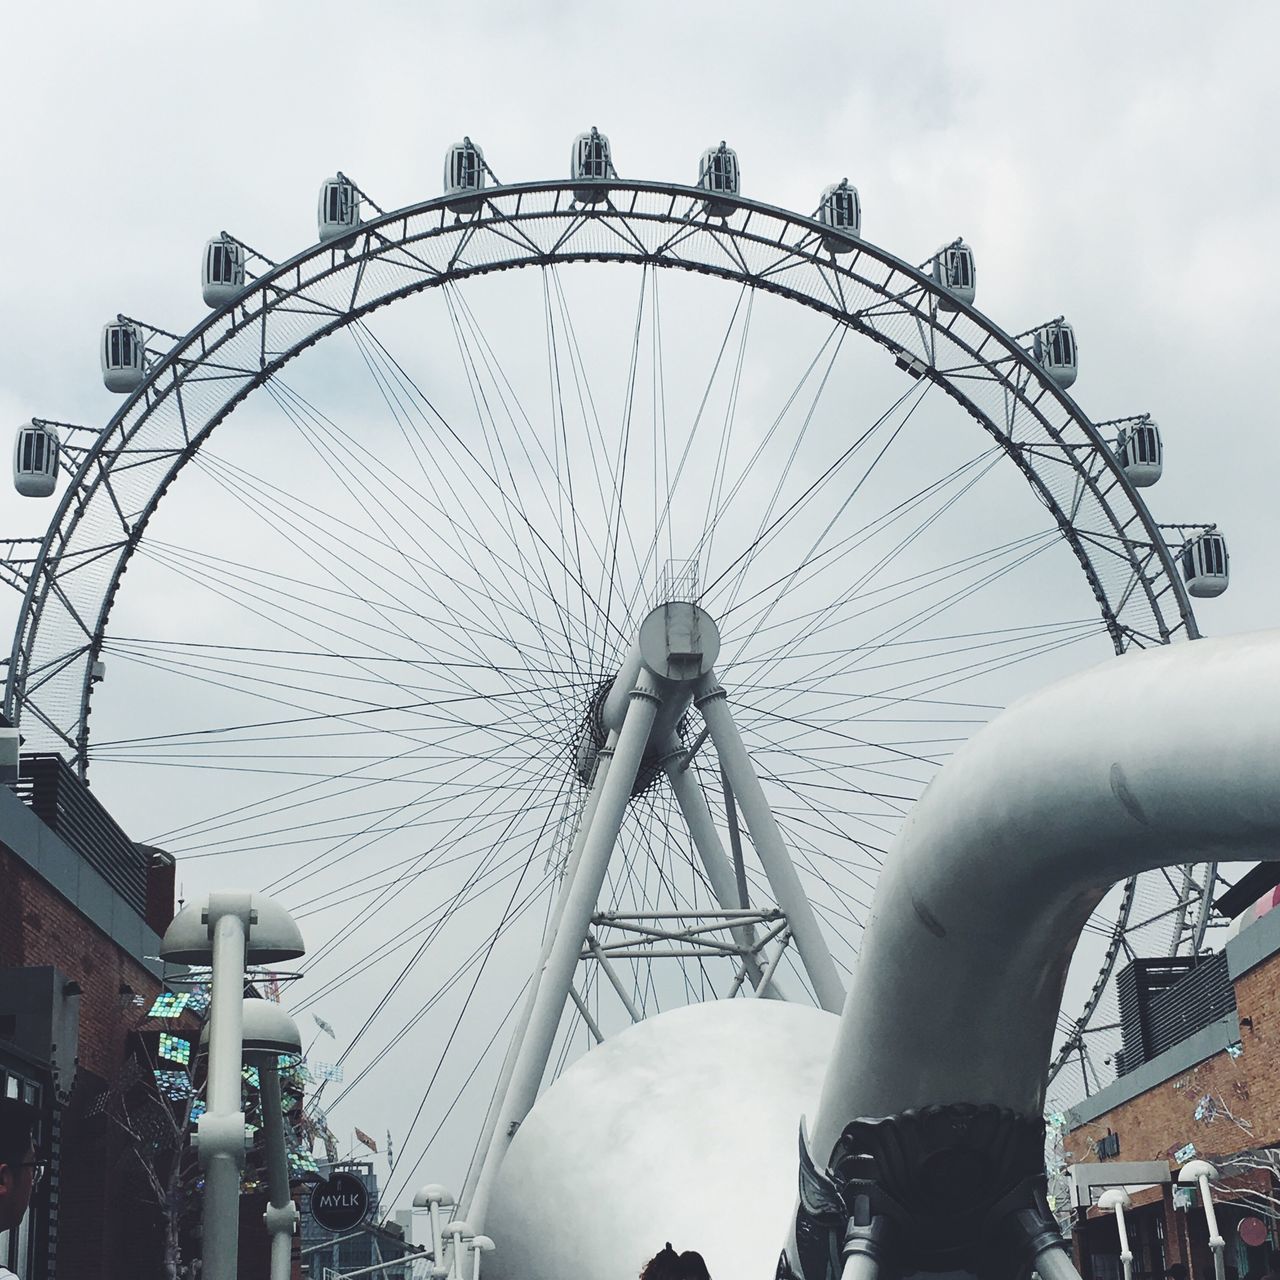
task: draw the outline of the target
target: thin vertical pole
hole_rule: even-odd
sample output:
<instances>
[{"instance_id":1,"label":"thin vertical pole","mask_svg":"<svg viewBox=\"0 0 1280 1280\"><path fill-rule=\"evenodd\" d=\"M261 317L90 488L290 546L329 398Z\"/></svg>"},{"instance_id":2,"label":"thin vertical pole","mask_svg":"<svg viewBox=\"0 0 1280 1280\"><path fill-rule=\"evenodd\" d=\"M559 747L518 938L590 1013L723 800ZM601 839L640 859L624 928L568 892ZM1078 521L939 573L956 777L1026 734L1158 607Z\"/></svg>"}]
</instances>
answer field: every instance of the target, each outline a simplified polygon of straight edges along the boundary
<instances>
[{"instance_id":1,"label":"thin vertical pole","mask_svg":"<svg viewBox=\"0 0 1280 1280\"><path fill-rule=\"evenodd\" d=\"M821 1008L839 1014L844 1004L845 992L810 901L806 895L728 707L725 693L711 672L700 680L695 701L707 724L721 764L729 780L777 902L787 917L792 936Z\"/></svg>"}]
</instances>

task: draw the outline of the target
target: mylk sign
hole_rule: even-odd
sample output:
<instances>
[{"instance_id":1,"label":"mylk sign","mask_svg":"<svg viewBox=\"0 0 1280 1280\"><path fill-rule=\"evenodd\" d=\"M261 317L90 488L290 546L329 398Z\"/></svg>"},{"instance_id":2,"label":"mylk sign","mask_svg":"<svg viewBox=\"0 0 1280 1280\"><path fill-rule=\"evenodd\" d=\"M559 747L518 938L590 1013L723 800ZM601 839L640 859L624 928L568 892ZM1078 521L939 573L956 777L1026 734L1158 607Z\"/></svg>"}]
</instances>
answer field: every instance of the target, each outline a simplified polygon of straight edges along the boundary
<instances>
[{"instance_id":1,"label":"mylk sign","mask_svg":"<svg viewBox=\"0 0 1280 1280\"><path fill-rule=\"evenodd\" d=\"M316 1223L324 1229L333 1232L348 1231L364 1220L370 1209L370 1198L367 1186L357 1177L347 1172L335 1172L326 1180L318 1182L313 1188L311 1196L311 1211Z\"/></svg>"}]
</instances>

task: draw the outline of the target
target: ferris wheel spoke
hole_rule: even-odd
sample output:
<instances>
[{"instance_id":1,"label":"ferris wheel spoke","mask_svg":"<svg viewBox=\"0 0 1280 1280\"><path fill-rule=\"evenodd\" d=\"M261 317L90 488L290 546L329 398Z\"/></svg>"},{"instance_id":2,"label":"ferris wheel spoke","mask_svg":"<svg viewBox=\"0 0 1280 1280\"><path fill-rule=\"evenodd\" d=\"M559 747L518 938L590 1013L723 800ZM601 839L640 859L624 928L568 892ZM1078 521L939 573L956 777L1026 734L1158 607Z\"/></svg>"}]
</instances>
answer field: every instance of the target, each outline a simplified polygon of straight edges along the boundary
<instances>
[{"instance_id":1,"label":"ferris wheel spoke","mask_svg":"<svg viewBox=\"0 0 1280 1280\"><path fill-rule=\"evenodd\" d=\"M355 476L363 456L357 442L322 415L312 411L312 416L335 442L333 449L342 451L340 460L320 449L314 436L295 415L289 415L305 439L313 445L338 480L355 499L357 492L376 511L382 512L388 522L403 533L404 541L391 540L400 558L413 570L419 586L430 597L434 596L415 558L407 554L406 545L418 542L404 519L417 520L420 503L429 503L457 528L461 528L458 519L440 506L437 493L434 501L412 487L405 478L386 470L384 486L374 486L363 480L349 480L344 473L349 469ZM495 615L498 605L497 592L491 574L481 574L473 561L468 561L469 576L480 584L480 590L472 589L469 597L473 605L480 605L490 633L499 634L504 630ZM533 626L544 639L538 619L529 614L508 595L503 599L510 613ZM483 540L471 517L466 516L461 525L470 524L470 536L478 543ZM383 497L384 492L395 499L403 514L398 516ZM459 538L458 547L465 560L469 557L468 540ZM504 567L503 571L509 590L511 575ZM497 556L490 556L495 566L503 563Z\"/></svg>"},{"instance_id":2,"label":"ferris wheel spoke","mask_svg":"<svg viewBox=\"0 0 1280 1280\"><path fill-rule=\"evenodd\" d=\"M485 487L499 505L509 506L518 521L538 545L539 554L545 552L566 572L572 573L572 568L563 560L544 534L525 513L519 502L485 466L466 443L441 415L404 368L374 335L373 340L414 397L414 403L420 413L427 414L440 423L445 434L441 441L453 443L471 466L465 477L468 486L482 503L487 501L473 477L477 475L485 481ZM605 625L614 631L616 645L625 645L629 638L602 609L599 614ZM579 579L578 586L600 611L600 606L584 580Z\"/></svg>"}]
</instances>

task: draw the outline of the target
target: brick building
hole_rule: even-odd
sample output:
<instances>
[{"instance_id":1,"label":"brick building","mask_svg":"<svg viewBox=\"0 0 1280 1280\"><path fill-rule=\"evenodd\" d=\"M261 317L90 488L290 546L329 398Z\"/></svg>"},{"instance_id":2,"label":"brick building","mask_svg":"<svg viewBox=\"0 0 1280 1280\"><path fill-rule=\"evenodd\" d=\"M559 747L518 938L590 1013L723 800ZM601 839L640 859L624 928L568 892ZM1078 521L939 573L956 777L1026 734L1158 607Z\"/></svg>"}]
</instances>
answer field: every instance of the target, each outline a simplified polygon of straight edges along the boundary
<instances>
[{"instance_id":1,"label":"brick building","mask_svg":"<svg viewBox=\"0 0 1280 1280\"><path fill-rule=\"evenodd\" d=\"M1243 925L1220 952L1174 961L1135 961L1118 976L1124 1048L1117 1057L1118 1079L1066 1113L1065 1154L1079 1184L1092 1183L1094 1201L1109 1175L1102 1165L1121 1169L1134 1162L1153 1162L1170 1182L1144 1180L1128 1184L1134 1207L1126 1215L1135 1280L1185 1274L1192 1280L1212 1280L1214 1270L1205 1215L1197 1193L1176 1183L1179 1166L1194 1158L1210 1160L1220 1172L1212 1187L1229 1280L1257 1277L1274 1263L1280 1246L1280 908L1260 915L1245 910ZM1077 1207L1073 1240L1077 1264L1086 1280L1117 1280L1122 1275L1116 1219L1095 1207ZM1229 897L1218 904L1235 916L1246 905ZM1267 874L1248 882L1256 889Z\"/></svg>"}]
</instances>

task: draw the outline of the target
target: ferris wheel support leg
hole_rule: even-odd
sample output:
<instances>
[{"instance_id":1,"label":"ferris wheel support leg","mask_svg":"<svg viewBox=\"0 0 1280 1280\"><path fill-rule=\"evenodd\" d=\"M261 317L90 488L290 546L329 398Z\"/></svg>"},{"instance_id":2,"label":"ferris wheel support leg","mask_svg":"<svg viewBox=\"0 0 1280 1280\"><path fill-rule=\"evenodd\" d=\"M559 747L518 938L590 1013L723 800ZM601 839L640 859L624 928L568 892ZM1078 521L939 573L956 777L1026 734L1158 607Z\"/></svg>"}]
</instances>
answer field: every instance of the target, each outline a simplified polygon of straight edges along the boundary
<instances>
[{"instance_id":1,"label":"ferris wheel support leg","mask_svg":"<svg viewBox=\"0 0 1280 1280\"><path fill-rule=\"evenodd\" d=\"M801 883L728 706L726 695L712 671L700 681L695 701L710 731L711 737L777 901L786 916L793 940L822 1009L838 1014L844 1006L845 992L813 909Z\"/></svg>"},{"instance_id":2,"label":"ferris wheel support leg","mask_svg":"<svg viewBox=\"0 0 1280 1280\"><path fill-rule=\"evenodd\" d=\"M747 902L741 898L733 869L724 851L705 797L691 770L680 768L684 753L673 749L667 756L664 765L667 777L719 905L727 910L748 906ZM744 949L743 963L754 988L761 989L765 970L753 950L756 940L754 927L743 926L732 930L735 941ZM783 998L772 984L768 993L774 998Z\"/></svg>"},{"instance_id":3,"label":"ferris wheel support leg","mask_svg":"<svg viewBox=\"0 0 1280 1280\"><path fill-rule=\"evenodd\" d=\"M618 736L616 732L610 732L605 746L599 751L591 788L581 814L564 872L560 891L551 917L548 922L539 956L530 979L519 1021L511 1037L496 1087L483 1125L476 1158L473 1162L458 1202L460 1216L470 1222L470 1208L497 1125L498 1115L507 1094L519 1049L525 1038L543 974L563 914L565 901L575 878L585 839L591 827L601 794L609 773Z\"/></svg>"},{"instance_id":4,"label":"ferris wheel support leg","mask_svg":"<svg viewBox=\"0 0 1280 1280\"><path fill-rule=\"evenodd\" d=\"M514 1135L536 1099L591 922L662 696L651 674L642 670L632 691L611 764L600 794L573 877L567 879L560 919L537 989L528 1026L517 1051L509 1084L479 1176L467 1219L472 1230L481 1234L494 1179Z\"/></svg>"}]
</instances>

